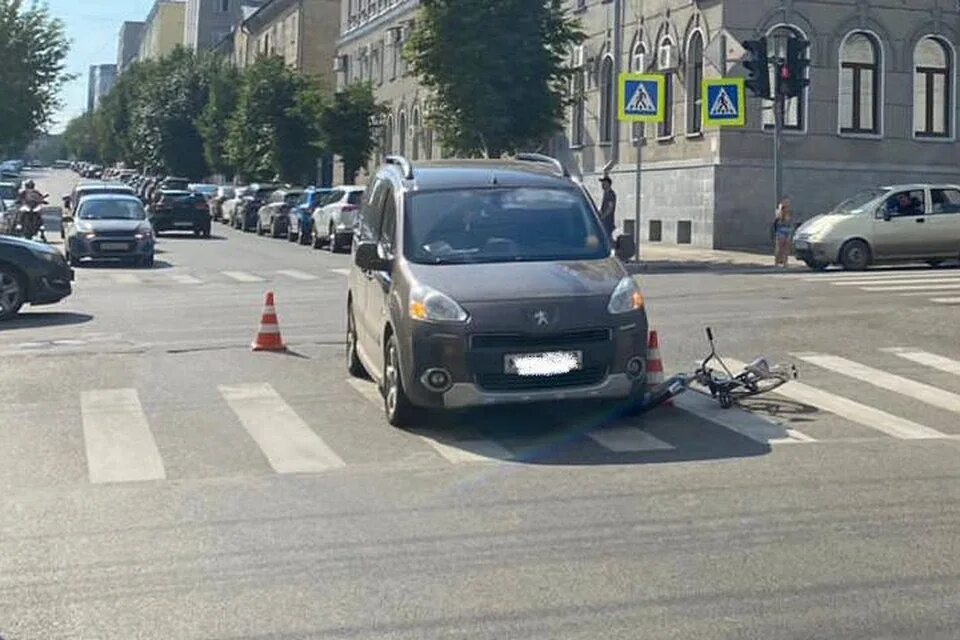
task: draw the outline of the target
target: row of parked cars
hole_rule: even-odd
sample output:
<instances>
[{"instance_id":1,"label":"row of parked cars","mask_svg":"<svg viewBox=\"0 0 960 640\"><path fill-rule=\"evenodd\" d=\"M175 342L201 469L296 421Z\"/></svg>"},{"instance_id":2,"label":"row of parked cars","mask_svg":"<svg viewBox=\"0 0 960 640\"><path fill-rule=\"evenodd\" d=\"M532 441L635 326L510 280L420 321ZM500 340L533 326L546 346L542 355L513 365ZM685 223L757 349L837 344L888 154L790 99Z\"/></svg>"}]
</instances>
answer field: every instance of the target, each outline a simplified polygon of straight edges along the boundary
<instances>
[{"instance_id":1,"label":"row of parked cars","mask_svg":"<svg viewBox=\"0 0 960 640\"><path fill-rule=\"evenodd\" d=\"M254 184L236 187L220 186L210 200L212 218L236 229L288 240L317 248L325 247L333 253L350 248L364 189L359 186L343 186L331 188L308 187L304 188L273 184Z\"/></svg>"}]
</instances>

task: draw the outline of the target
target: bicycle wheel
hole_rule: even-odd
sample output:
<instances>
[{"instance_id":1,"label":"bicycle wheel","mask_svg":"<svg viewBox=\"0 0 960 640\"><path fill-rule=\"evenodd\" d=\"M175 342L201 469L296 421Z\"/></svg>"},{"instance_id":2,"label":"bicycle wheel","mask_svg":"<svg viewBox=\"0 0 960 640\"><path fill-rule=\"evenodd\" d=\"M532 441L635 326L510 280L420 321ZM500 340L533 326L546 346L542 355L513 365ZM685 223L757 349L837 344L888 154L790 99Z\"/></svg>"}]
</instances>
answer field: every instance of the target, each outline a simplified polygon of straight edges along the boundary
<instances>
[{"instance_id":1,"label":"bicycle wheel","mask_svg":"<svg viewBox=\"0 0 960 640\"><path fill-rule=\"evenodd\" d=\"M789 377L783 374L771 374L762 378L750 377L738 378L742 385L730 390L730 395L735 399L740 399L759 395L773 391L789 381Z\"/></svg>"}]
</instances>

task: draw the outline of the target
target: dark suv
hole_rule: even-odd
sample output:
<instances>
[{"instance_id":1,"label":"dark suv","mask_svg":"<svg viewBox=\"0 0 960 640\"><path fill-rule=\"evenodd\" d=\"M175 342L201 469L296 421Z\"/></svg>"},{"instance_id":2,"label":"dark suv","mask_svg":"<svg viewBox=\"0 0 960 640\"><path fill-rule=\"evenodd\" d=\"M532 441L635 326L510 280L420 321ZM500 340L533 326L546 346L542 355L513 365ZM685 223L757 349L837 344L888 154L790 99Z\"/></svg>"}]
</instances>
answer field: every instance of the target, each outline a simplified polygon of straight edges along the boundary
<instances>
[{"instance_id":1,"label":"dark suv","mask_svg":"<svg viewBox=\"0 0 960 640\"><path fill-rule=\"evenodd\" d=\"M599 398L631 405L641 402L646 386L647 319L640 289L615 257L588 193L552 158L526 153L515 160L451 161L412 165L403 157L389 156L364 194L349 280L347 307L347 353L349 373L358 377L367 373L379 384L390 424L412 425L421 409L451 409L498 404Z\"/></svg>"}]
</instances>

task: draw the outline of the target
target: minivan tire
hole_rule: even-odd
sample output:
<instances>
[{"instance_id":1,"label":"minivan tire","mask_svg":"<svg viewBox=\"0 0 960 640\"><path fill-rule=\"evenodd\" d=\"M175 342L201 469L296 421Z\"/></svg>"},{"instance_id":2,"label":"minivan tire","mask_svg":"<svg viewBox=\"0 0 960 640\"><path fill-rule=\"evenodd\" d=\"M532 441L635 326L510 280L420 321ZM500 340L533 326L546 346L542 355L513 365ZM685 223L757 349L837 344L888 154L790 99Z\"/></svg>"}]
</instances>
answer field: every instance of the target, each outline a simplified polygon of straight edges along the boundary
<instances>
[{"instance_id":1,"label":"minivan tire","mask_svg":"<svg viewBox=\"0 0 960 640\"><path fill-rule=\"evenodd\" d=\"M870 250L867 244L861 240L850 240L842 246L840 253L840 262L845 270L857 271L866 269L870 262Z\"/></svg>"},{"instance_id":2,"label":"minivan tire","mask_svg":"<svg viewBox=\"0 0 960 640\"><path fill-rule=\"evenodd\" d=\"M403 385L399 359L399 345L396 335L391 335L385 348L382 390L385 413L389 424L396 427L409 427L413 425L419 416L419 412L406 395Z\"/></svg>"},{"instance_id":3,"label":"minivan tire","mask_svg":"<svg viewBox=\"0 0 960 640\"><path fill-rule=\"evenodd\" d=\"M366 378L368 374L359 357L357 350L357 343L356 326L352 308L352 304L349 304L347 312L348 316L347 321L346 348L347 369L350 376L358 378Z\"/></svg>"}]
</instances>

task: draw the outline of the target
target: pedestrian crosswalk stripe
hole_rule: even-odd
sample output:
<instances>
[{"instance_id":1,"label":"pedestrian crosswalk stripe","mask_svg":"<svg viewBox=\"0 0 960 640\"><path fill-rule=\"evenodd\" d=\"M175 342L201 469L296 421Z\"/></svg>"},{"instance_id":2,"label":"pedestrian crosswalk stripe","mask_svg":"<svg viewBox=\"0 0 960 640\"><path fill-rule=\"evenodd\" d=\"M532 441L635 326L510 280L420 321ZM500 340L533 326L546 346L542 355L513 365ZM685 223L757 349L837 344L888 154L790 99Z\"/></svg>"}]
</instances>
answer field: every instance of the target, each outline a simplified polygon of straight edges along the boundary
<instances>
[{"instance_id":1,"label":"pedestrian crosswalk stripe","mask_svg":"<svg viewBox=\"0 0 960 640\"><path fill-rule=\"evenodd\" d=\"M307 273L302 271L294 270L281 270L276 273L298 280L305 281L310 281L318 279L318 277L312 274Z\"/></svg>"},{"instance_id":2,"label":"pedestrian crosswalk stripe","mask_svg":"<svg viewBox=\"0 0 960 640\"><path fill-rule=\"evenodd\" d=\"M140 279L136 274L124 273L112 273L111 278L118 284L137 284L142 283Z\"/></svg>"},{"instance_id":3,"label":"pedestrian crosswalk stripe","mask_svg":"<svg viewBox=\"0 0 960 640\"><path fill-rule=\"evenodd\" d=\"M636 427L622 426L620 427L600 428L589 433L589 438L611 451L618 453L669 450L676 448L672 445Z\"/></svg>"},{"instance_id":4,"label":"pedestrian crosswalk stripe","mask_svg":"<svg viewBox=\"0 0 960 640\"><path fill-rule=\"evenodd\" d=\"M447 444L423 435L417 437L424 442L450 463L456 464L510 460L514 457L513 453L491 440L483 439L459 440L452 444Z\"/></svg>"},{"instance_id":5,"label":"pedestrian crosswalk stripe","mask_svg":"<svg viewBox=\"0 0 960 640\"><path fill-rule=\"evenodd\" d=\"M246 283L263 282L264 280L258 276L240 271L223 271L222 274L238 282Z\"/></svg>"},{"instance_id":6,"label":"pedestrian crosswalk stripe","mask_svg":"<svg viewBox=\"0 0 960 640\"><path fill-rule=\"evenodd\" d=\"M134 389L89 390L81 393L81 412L89 479L94 483L113 483L165 479L164 465L140 403L137 393Z\"/></svg>"},{"instance_id":7,"label":"pedestrian crosswalk stripe","mask_svg":"<svg viewBox=\"0 0 960 640\"><path fill-rule=\"evenodd\" d=\"M203 282L201 280L193 276L185 274L171 274L171 278L176 282L180 284L185 284L189 285L196 284L200 284Z\"/></svg>"},{"instance_id":8,"label":"pedestrian crosswalk stripe","mask_svg":"<svg viewBox=\"0 0 960 640\"><path fill-rule=\"evenodd\" d=\"M331 268L330 271L344 276L349 275L349 269L341 268Z\"/></svg>"},{"instance_id":9,"label":"pedestrian crosswalk stripe","mask_svg":"<svg viewBox=\"0 0 960 640\"><path fill-rule=\"evenodd\" d=\"M960 305L960 297L948 297L946 298L931 298L931 301L939 304L954 305Z\"/></svg>"},{"instance_id":10,"label":"pedestrian crosswalk stripe","mask_svg":"<svg viewBox=\"0 0 960 640\"><path fill-rule=\"evenodd\" d=\"M916 284L931 284L960 283L960 276L954 277L933 277L906 279L891 280L889 281L885 280L881 281L867 279L863 280L848 280L832 282L832 286L863 286L861 285L875 286L879 284L888 282L893 285L900 286Z\"/></svg>"},{"instance_id":11,"label":"pedestrian crosswalk stripe","mask_svg":"<svg viewBox=\"0 0 960 640\"><path fill-rule=\"evenodd\" d=\"M692 391L673 399L677 407L710 422L717 424L757 442L768 445L793 443L816 442L814 438L795 430L786 428L779 424L739 409L722 409L715 400L704 394ZM731 361L727 359L728 365L734 366Z\"/></svg>"},{"instance_id":12,"label":"pedestrian crosswalk stripe","mask_svg":"<svg viewBox=\"0 0 960 640\"><path fill-rule=\"evenodd\" d=\"M926 384L852 361L841 357L813 353L809 354L794 354L798 358L816 366L860 380L881 388L911 397L933 406L956 413L960 413L960 395Z\"/></svg>"},{"instance_id":13,"label":"pedestrian crosswalk stripe","mask_svg":"<svg viewBox=\"0 0 960 640\"><path fill-rule=\"evenodd\" d=\"M910 361L948 373L956 375L960 375L960 361L920 350L898 347L881 349L881 351L892 354Z\"/></svg>"},{"instance_id":14,"label":"pedestrian crosswalk stripe","mask_svg":"<svg viewBox=\"0 0 960 640\"><path fill-rule=\"evenodd\" d=\"M795 381L790 381L773 392L790 400L828 412L850 421L899 439L926 439L947 438L946 434L931 428L841 396ZM725 356L726 364L735 369L743 369L744 363Z\"/></svg>"},{"instance_id":15,"label":"pedestrian crosswalk stripe","mask_svg":"<svg viewBox=\"0 0 960 640\"><path fill-rule=\"evenodd\" d=\"M862 291L877 292L917 291L934 291L953 290L960 289L960 282L953 284L941 284L919 285L906 285L876 286L862 287Z\"/></svg>"},{"instance_id":16,"label":"pedestrian crosswalk stripe","mask_svg":"<svg viewBox=\"0 0 960 640\"><path fill-rule=\"evenodd\" d=\"M294 411L268 383L257 384L223 385L218 388L227 403L264 454L274 470L279 473L305 473L320 472L345 466L344 462Z\"/></svg>"}]
</instances>

